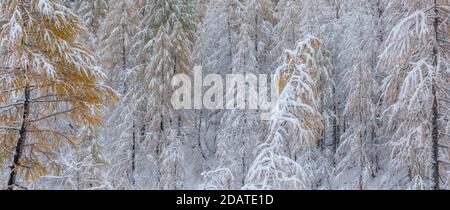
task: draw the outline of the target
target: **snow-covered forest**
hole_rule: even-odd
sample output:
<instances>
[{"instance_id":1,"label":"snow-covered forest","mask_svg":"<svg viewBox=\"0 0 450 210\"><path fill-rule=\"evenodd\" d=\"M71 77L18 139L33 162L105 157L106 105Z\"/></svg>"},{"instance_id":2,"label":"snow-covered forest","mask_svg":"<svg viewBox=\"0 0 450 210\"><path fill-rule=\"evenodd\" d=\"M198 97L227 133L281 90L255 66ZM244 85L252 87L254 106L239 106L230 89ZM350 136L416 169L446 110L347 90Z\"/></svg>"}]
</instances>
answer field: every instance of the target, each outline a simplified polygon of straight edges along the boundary
<instances>
[{"instance_id":1,"label":"snow-covered forest","mask_svg":"<svg viewBox=\"0 0 450 210\"><path fill-rule=\"evenodd\" d=\"M376 189L429 190L450 189L450 2L446 0L90 0L0 0L0 189L125 190L146 189L165 190L202 189L211 190L327 190L336 189L367 190ZM262 120L260 111L252 109L176 109L171 102L174 89L172 78L178 74L193 75L195 67L202 67L203 75L262 74L273 76L274 90L279 94L266 120Z\"/></svg>"}]
</instances>

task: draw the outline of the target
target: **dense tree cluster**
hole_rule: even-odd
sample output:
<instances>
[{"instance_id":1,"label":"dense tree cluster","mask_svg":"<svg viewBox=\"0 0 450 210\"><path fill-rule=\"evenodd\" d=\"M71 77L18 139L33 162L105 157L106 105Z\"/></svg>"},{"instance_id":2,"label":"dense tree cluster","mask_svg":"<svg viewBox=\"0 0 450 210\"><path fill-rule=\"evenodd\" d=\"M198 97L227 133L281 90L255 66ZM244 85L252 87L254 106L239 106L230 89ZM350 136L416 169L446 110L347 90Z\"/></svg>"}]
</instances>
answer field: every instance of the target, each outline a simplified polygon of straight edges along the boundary
<instances>
[{"instance_id":1,"label":"dense tree cluster","mask_svg":"<svg viewBox=\"0 0 450 210\"><path fill-rule=\"evenodd\" d=\"M0 0L0 188L9 189L216 189L220 190L237 189L403 189L424 190L450 189L450 5L448 0L316 0ZM171 102L173 91L172 80L176 74L194 75L194 66L202 66L203 76L212 74L225 78L230 74L273 75L273 91L279 94L270 113L252 109L213 109L177 110ZM234 86L222 91L227 94L235 94ZM262 115L268 115L270 120L263 120ZM223 103L235 103L225 98Z\"/></svg>"}]
</instances>

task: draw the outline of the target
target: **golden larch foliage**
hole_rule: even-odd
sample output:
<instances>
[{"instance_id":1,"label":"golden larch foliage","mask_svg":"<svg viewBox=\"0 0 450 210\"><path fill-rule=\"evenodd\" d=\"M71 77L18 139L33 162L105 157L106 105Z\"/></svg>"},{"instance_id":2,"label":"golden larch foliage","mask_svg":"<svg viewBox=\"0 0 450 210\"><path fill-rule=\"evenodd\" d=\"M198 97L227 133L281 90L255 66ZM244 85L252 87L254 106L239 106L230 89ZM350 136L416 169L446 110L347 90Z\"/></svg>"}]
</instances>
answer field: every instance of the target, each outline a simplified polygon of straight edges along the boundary
<instances>
[{"instance_id":1,"label":"golden larch foliage","mask_svg":"<svg viewBox=\"0 0 450 210\"><path fill-rule=\"evenodd\" d=\"M100 126L102 122L102 112L106 106L111 105L118 97L115 91L102 83L105 77L96 64L95 59L88 48L84 44L77 42L77 37L84 33L85 29L78 18L54 0L45 0L47 9L40 8L37 0L26 1L20 0L8 0L0 2L0 12L10 21L2 26L0 33L1 45L0 51L4 54L0 64L0 164L11 164L13 156L17 155L16 149L20 148L19 162L11 165L12 170L23 176L25 180L36 179L49 173L57 173L61 170L55 158L64 146L74 147L77 143L76 130L81 126ZM25 140L21 143L17 140L21 138ZM25 106L25 102L29 102L29 107Z\"/></svg>"}]
</instances>

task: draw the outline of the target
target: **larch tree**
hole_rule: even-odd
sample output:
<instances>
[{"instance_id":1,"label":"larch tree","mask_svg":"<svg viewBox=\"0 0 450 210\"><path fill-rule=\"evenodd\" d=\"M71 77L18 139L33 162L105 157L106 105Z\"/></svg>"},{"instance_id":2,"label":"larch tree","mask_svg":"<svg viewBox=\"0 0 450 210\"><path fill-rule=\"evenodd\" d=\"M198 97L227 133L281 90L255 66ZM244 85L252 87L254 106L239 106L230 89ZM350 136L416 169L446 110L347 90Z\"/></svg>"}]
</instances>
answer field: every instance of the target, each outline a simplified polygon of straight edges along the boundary
<instances>
[{"instance_id":1,"label":"larch tree","mask_svg":"<svg viewBox=\"0 0 450 210\"><path fill-rule=\"evenodd\" d=\"M91 42L93 46L97 46L99 40L100 30L102 27L102 23L108 12L108 8L109 4L108 0L83 0L78 4L80 4L77 9L77 13L84 21L84 23L88 29L90 33L88 34L87 39Z\"/></svg>"},{"instance_id":2,"label":"larch tree","mask_svg":"<svg viewBox=\"0 0 450 210\"><path fill-rule=\"evenodd\" d=\"M323 136L319 141L318 144L321 150L328 154L328 145L333 145L337 140L328 138L330 133L336 135L335 125L332 125L337 115L334 106L334 100L336 99L335 86L334 76L335 72L331 63L326 37L331 34L325 29L332 23L333 17L333 13L329 11L332 6L327 0L319 0L317 1L300 1L300 6L301 10L299 11L298 28L301 28L298 35L302 38L306 37L309 35L313 35L321 40L322 45L317 53L315 60L318 74L315 75L315 79L318 83L320 107L320 112L322 116L322 120L324 125Z\"/></svg>"},{"instance_id":3,"label":"larch tree","mask_svg":"<svg viewBox=\"0 0 450 210\"><path fill-rule=\"evenodd\" d=\"M75 168L74 173L68 175L67 177L75 177L76 188L71 189L83 190L104 190L112 188L109 181L106 176L107 176L106 170L108 166L108 164L103 154L103 143L102 145L99 129L88 126L86 126L79 130L77 138L78 138L77 150L72 150L72 152L69 152L70 155L68 160L73 159L75 160ZM68 170L66 171L69 173L72 171Z\"/></svg>"},{"instance_id":4,"label":"larch tree","mask_svg":"<svg viewBox=\"0 0 450 210\"><path fill-rule=\"evenodd\" d=\"M258 78L254 76L259 74L258 66L257 43L253 25L254 21L253 16L247 17L246 15L255 5L249 4L242 12L240 18L239 38L240 42L237 45L237 50L233 58L232 67L232 73L242 75L246 81L244 90L241 84L234 84L225 90L226 95L232 98L226 97L227 100L225 104L232 103L233 108L225 112L220 123L224 126L219 131L217 143L217 151L216 155L219 161L219 168L231 170L236 181L232 189L239 189L245 185L245 177L250 166L254 158L252 152L260 142L265 129L260 114L256 109L257 104L251 104L251 97L256 97L258 87L246 83L252 81L257 84ZM245 105L235 101L238 95L243 96L238 98L245 99Z\"/></svg>"},{"instance_id":5,"label":"larch tree","mask_svg":"<svg viewBox=\"0 0 450 210\"><path fill-rule=\"evenodd\" d=\"M321 39L327 36L322 26L329 22L329 4L327 1L323 0L311 2L312 1L304 1L280 0L277 5L276 9L276 13L277 22L274 29L274 42L271 56L274 58L279 58L284 49L287 49L291 46L295 46L297 41L302 39L311 34ZM331 122L335 116L333 109L333 98L335 94L333 93L334 83L331 77L334 72L332 70L328 50L325 48L320 48L322 52L318 54L322 58L317 58L317 62L321 63L320 68L320 75L315 75L322 78L317 81L322 80L319 85L320 93L320 111L322 115L322 119L325 126L323 138L318 143L323 150L328 142L327 135L329 128L334 129L334 127L330 126ZM283 62L282 58L277 60L272 60L273 66L278 66Z\"/></svg>"},{"instance_id":6,"label":"larch tree","mask_svg":"<svg viewBox=\"0 0 450 210\"><path fill-rule=\"evenodd\" d=\"M186 174L185 159L184 155L185 149L182 142L184 139L178 134L176 130L172 130L169 138L171 141L169 145L164 149L161 155L161 162L160 166L161 176L161 185L162 189L171 190L179 190L185 188Z\"/></svg>"},{"instance_id":7,"label":"larch tree","mask_svg":"<svg viewBox=\"0 0 450 210\"><path fill-rule=\"evenodd\" d=\"M199 26L198 35L194 48L194 53L193 55L195 63L202 66L203 74L218 74L224 76L232 72L232 62L235 54L238 37L239 21L239 14L243 6L240 0L228 0L224 1L209 1L207 7L203 21ZM223 111L219 110L209 110L201 109L198 114L197 125L198 129L197 146L203 159L208 159L210 155L214 155L218 136L219 125L223 115ZM211 139L202 138L201 132L206 134L203 136L213 136Z\"/></svg>"},{"instance_id":8,"label":"larch tree","mask_svg":"<svg viewBox=\"0 0 450 210\"><path fill-rule=\"evenodd\" d=\"M227 73L231 73L231 68L232 60L234 56L237 42L236 41L238 36L239 22L239 14L243 6L239 0L228 0L226 1L209 1L205 16L198 30L198 38L196 44L195 59L197 63L202 64L204 71L211 73L217 73L224 75Z\"/></svg>"},{"instance_id":9,"label":"larch tree","mask_svg":"<svg viewBox=\"0 0 450 210\"><path fill-rule=\"evenodd\" d=\"M449 85L449 60L450 56L448 45L449 23L448 19L449 9L448 1L434 0L427 0L418 2L408 1L402 1L403 5L408 9L408 16L399 22L393 29L387 40L385 49L381 56L379 66L387 76L383 83L381 88L385 106L383 118L385 122L385 128L391 138L392 152L392 157L389 167L394 188L407 189L430 189L437 190L441 189L441 164L445 164L445 160L441 161L440 157L443 152L440 145L449 142L444 133L444 126L448 121L447 111L448 107Z\"/></svg>"},{"instance_id":10,"label":"larch tree","mask_svg":"<svg viewBox=\"0 0 450 210\"><path fill-rule=\"evenodd\" d=\"M274 27L274 44L272 52L272 58L277 60L272 61L274 62L273 67L277 67L283 63L282 59L280 60L277 58L283 57L282 55L285 49L289 49L291 46L295 46L297 41L301 39L301 32L299 26L301 18L301 5L302 1L290 0L280 0L276 6L276 10L275 16L277 20L275 21L277 22Z\"/></svg>"},{"instance_id":11,"label":"larch tree","mask_svg":"<svg viewBox=\"0 0 450 210\"><path fill-rule=\"evenodd\" d=\"M333 122L333 151L336 152L344 139L341 139L341 134L348 133L348 129L354 128L355 124L350 113L344 113L350 103L346 99L352 98L350 89L356 90L358 89L349 84L348 77L354 77L352 73L357 73L354 66L364 63L371 77L365 81L370 82L367 86L369 93L368 98L373 101L373 108L374 115L367 132L371 135L370 139L367 143L369 153L368 160L373 163L374 173L378 172L381 159L381 138L378 134L381 123L378 119L381 111L378 109L380 98L376 87L384 77L376 68L382 44L386 35L386 20L385 9L387 1L379 0L364 1L358 0L353 0L349 1L334 1L332 8L335 20L324 26L327 33L323 34L324 38L331 50L331 60L334 69L333 76L335 83L334 99L332 108L335 115ZM342 149L340 154L335 155L334 161L336 164L342 160ZM339 173L341 177L346 175Z\"/></svg>"},{"instance_id":12,"label":"larch tree","mask_svg":"<svg viewBox=\"0 0 450 210\"><path fill-rule=\"evenodd\" d=\"M134 2L130 0L112 0L110 4L109 12L102 27L100 46L100 57L104 68L108 69L110 77L109 80L110 85L122 94L126 93L128 84L125 79L127 74L133 66L133 58L130 52L133 44L132 39L138 29L137 24L138 21Z\"/></svg>"},{"instance_id":13,"label":"larch tree","mask_svg":"<svg viewBox=\"0 0 450 210\"><path fill-rule=\"evenodd\" d=\"M99 177L98 173L103 175L107 165L101 154L101 149L103 144L101 136L97 128L87 126L82 129L75 132L79 132L78 136L80 137L79 145L76 150L69 150L68 155L64 158L66 163L63 167L63 172L66 175L59 177L65 179L70 180L70 177L75 177L73 181L74 185L67 189L106 189L103 177ZM108 0L98 0L78 1L72 0L68 2L73 12L77 14L89 31L83 35L81 39L88 43L96 60L99 60L98 51L99 50L98 46L100 31L102 27L102 23L108 10ZM73 157L73 161L69 159Z\"/></svg>"},{"instance_id":14,"label":"larch tree","mask_svg":"<svg viewBox=\"0 0 450 210\"><path fill-rule=\"evenodd\" d=\"M329 92L323 94L328 94L323 104L325 108L324 111L327 111L327 115L324 119L328 124L325 135L329 135L329 139L324 139L322 145L327 146L330 150L330 156L334 155L336 152L341 140L341 122L342 104L344 104L345 98L340 96L342 96L341 92L345 92L344 88L340 88L341 81L339 76L342 71L342 67L339 65L344 61L339 58L341 50L346 48L341 44L344 37L343 33L345 26L342 26L343 4L348 1L334 0L324 2L326 2L323 8L323 17L326 21L320 28L319 30L314 30L320 32L320 36L322 40L328 48L329 52L327 57L328 61L332 64L332 68L329 72L329 77L332 82L328 84L331 89ZM328 142L324 141L328 140Z\"/></svg>"},{"instance_id":15,"label":"larch tree","mask_svg":"<svg viewBox=\"0 0 450 210\"><path fill-rule=\"evenodd\" d=\"M22 188L21 182L38 178L49 173L56 173L60 170L57 159L58 149L66 145L76 146L77 142L76 133L72 133L70 127L76 127L85 125L98 126L102 123L102 113L106 105L111 104L116 98L116 93L102 82L106 76L96 64L95 60L86 46L76 41L78 36L86 31L78 18L64 6L53 0L28 1L20 0L8 0L0 2L0 9L6 21L2 26L0 46L4 55L0 68L1 75L0 90L0 107L1 135L3 140L1 144L1 156L2 164L10 164L10 170L7 189Z\"/></svg>"},{"instance_id":16,"label":"larch tree","mask_svg":"<svg viewBox=\"0 0 450 210\"><path fill-rule=\"evenodd\" d=\"M133 123L134 117L132 112L133 106L127 103L128 98L127 94L131 88L130 79L130 73L135 65L135 57L132 51L132 47L134 43L133 38L139 29L138 26L139 18L138 9L133 0L114 0L109 2L109 9L100 32L99 49L99 56L104 68L108 69L109 78L108 83L122 95L121 100L117 105L109 110L105 116L106 123L103 127L102 137L106 146L104 149L106 159L110 165L109 172L110 181L115 189L135 189L135 181L133 151L135 147L135 143L136 129Z\"/></svg>"},{"instance_id":17,"label":"larch tree","mask_svg":"<svg viewBox=\"0 0 450 210\"><path fill-rule=\"evenodd\" d=\"M314 34L319 35L322 22L327 21L326 14L328 5L326 0L314 1L314 2L302 0L280 0L277 4L275 10L276 23L274 29L274 36L275 42L272 56L276 58L280 57L284 49L287 49L291 46L295 46L297 41L310 34ZM275 66L283 62L282 60L275 60Z\"/></svg>"},{"instance_id":18,"label":"larch tree","mask_svg":"<svg viewBox=\"0 0 450 210\"><path fill-rule=\"evenodd\" d=\"M270 0L250 0L247 4L246 8L246 13L243 14L247 20L249 27L248 31L250 38L254 43L254 49L251 49L254 51L256 58L256 68L258 73L266 73L270 72L271 67L271 63L270 54L272 50L273 46L273 28L276 20L274 14L275 4Z\"/></svg>"},{"instance_id":19,"label":"larch tree","mask_svg":"<svg viewBox=\"0 0 450 210\"><path fill-rule=\"evenodd\" d=\"M272 44L272 34L274 19L273 14L274 4L270 1L252 1L211 2L211 6L207 13L205 20L205 31L201 31L201 37L205 40L200 40L201 48L198 56L208 72L223 75L230 73L250 76L268 73L271 65L270 55ZM221 180L224 174L228 178L227 185L231 189L239 189L245 185L245 177L254 158L253 151L260 142L265 134L265 124L261 119L261 113L254 108L255 104L246 103L244 107L235 107L236 109L213 113L212 123L224 125L218 131L215 139L211 139L216 148L215 155L218 160L216 164L212 165L213 170L204 174L206 179L205 187L211 187L211 180ZM235 95L236 87L227 87L226 94ZM257 93L244 93L247 102ZM217 29L227 33L227 38L216 33ZM255 91L259 88L246 86L248 90ZM220 50L215 50L219 44L225 47ZM257 78L244 78L257 82ZM215 58L220 53L227 55ZM218 9L224 10L217 15ZM208 55L206 50L213 51ZM204 41L213 41L210 44ZM224 188L223 184L218 188ZM233 154L228 153L233 150ZM230 174L222 172L230 172Z\"/></svg>"},{"instance_id":20,"label":"larch tree","mask_svg":"<svg viewBox=\"0 0 450 210\"><path fill-rule=\"evenodd\" d=\"M152 142L154 160L157 161L158 166L162 169L166 167L176 167L180 170L184 170L183 165L179 164L182 157L182 153L176 153L179 157L174 159L173 154L168 154L167 150L171 150L180 151L180 148L173 148L183 144L176 144L177 141L185 142L184 126L185 116L182 112L173 108L171 103L172 91L171 79L177 74L190 74L190 60L189 55L192 51L195 35L196 25L194 20L195 16L192 0L175 0L165 1L159 0L149 2L144 6L147 11L140 24L143 30L138 36L145 37L144 42L138 42L135 46L136 50L142 57L140 65L133 69L130 76L133 82L131 101L139 105L141 111L139 115L143 117L140 121L140 127L145 126L145 138ZM166 169L161 171L159 187L165 189L173 189L178 187L178 185L171 185L166 183L183 178L182 173L177 173L181 176L172 176L164 173L171 173L171 170ZM150 55L148 59L145 58L145 54ZM135 113L139 113L138 108Z\"/></svg>"},{"instance_id":21,"label":"larch tree","mask_svg":"<svg viewBox=\"0 0 450 210\"><path fill-rule=\"evenodd\" d=\"M294 51L286 50L284 57L284 65L280 66L276 72L277 78L277 88L281 93L276 106L273 111L270 133L266 142L259 147L257 157L249 171L246 180L247 180L246 189L315 189L320 187L321 177L317 174L324 174L318 163L325 165L317 148L318 142L322 137L324 126L322 122L320 110L318 83L315 76L318 74L314 59L317 51L322 45L319 39L309 35L305 40L299 43Z\"/></svg>"},{"instance_id":22,"label":"larch tree","mask_svg":"<svg viewBox=\"0 0 450 210\"><path fill-rule=\"evenodd\" d=\"M107 170L107 164L102 154L100 140L97 129L85 126L75 130L72 132L76 134L77 142L75 147L67 145L58 149L59 156L58 157L58 162L60 162L60 173L53 175L46 175L27 186L31 189L47 189L70 190L85 190L108 189L112 189L109 183L109 179L105 177Z\"/></svg>"},{"instance_id":23,"label":"larch tree","mask_svg":"<svg viewBox=\"0 0 450 210\"><path fill-rule=\"evenodd\" d=\"M342 77L346 79L343 85L348 93L347 99L344 108L343 115L346 117L347 127L341 138L341 142L336 153L336 159L337 165L335 169L335 179L342 188L363 190L367 189L369 183L375 174L375 161L371 153L375 150L375 141L374 137L376 118L376 100L375 96L378 89L375 77L376 73L372 60L372 49L374 49L376 43L373 34L373 21L367 7L362 7L351 12L345 14L344 21L347 26L344 34L356 34L353 36L345 36L344 44L348 48L341 52L340 58L348 58L349 65L348 69L344 70ZM347 180L350 174L357 174L357 178L353 177Z\"/></svg>"},{"instance_id":24,"label":"larch tree","mask_svg":"<svg viewBox=\"0 0 450 210\"><path fill-rule=\"evenodd\" d=\"M298 36L299 40L310 39L311 35L319 40L320 43L318 48L310 54L311 58L307 64L309 69L314 69L312 76L316 84L318 91L318 100L317 102L323 126L321 137L317 142L317 151L309 152L310 158L315 159L321 159L326 162L320 170L325 170L321 172L322 176L317 176L314 182L318 185L325 187L324 182L327 182L326 187L330 187L328 183L330 170L329 165L333 158L332 153L337 142L336 138L337 134L336 125L338 121L334 102L337 96L335 89L336 89L335 79L332 77L336 74L331 61L330 52L326 43L330 41L325 39L331 34L325 29L330 23L333 18L333 13L329 11L332 6L329 1L325 0L312 1L298 1L289 4L298 5L299 9L297 17L290 17L292 24L297 24L298 31L291 30L292 34L285 34L281 33L281 38L290 36L293 37ZM335 135L330 139L330 134ZM273 55L275 58L279 55ZM285 27L281 29L287 30ZM306 62L307 58L303 58ZM282 24L283 21L277 24ZM285 19L284 16L281 20Z\"/></svg>"}]
</instances>

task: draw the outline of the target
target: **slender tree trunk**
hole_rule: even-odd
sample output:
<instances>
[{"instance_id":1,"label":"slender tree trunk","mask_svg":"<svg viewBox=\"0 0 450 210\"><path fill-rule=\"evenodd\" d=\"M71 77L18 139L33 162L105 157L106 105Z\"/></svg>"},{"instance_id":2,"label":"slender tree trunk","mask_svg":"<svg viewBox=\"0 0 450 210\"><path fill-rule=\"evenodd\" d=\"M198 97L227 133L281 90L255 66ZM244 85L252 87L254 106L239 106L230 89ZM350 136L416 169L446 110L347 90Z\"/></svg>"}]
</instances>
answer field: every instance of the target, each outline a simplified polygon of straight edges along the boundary
<instances>
[{"instance_id":1,"label":"slender tree trunk","mask_svg":"<svg viewBox=\"0 0 450 210\"><path fill-rule=\"evenodd\" d=\"M232 35L232 30L230 17L228 17L227 20L228 39L229 45L229 57L231 62L233 58L233 47L232 40L233 42ZM230 6L229 4L226 11L228 15L229 14L233 11L233 9L231 5ZM230 72L232 71L231 64L230 66Z\"/></svg>"},{"instance_id":2,"label":"slender tree trunk","mask_svg":"<svg viewBox=\"0 0 450 210\"><path fill-rule=\"evenodd\" d=\"M164 113L164 101L163 99L161 106L163 106L163 112L162 110L160 117L161 119L159 132L160 136L160 141L157 146L156 150L156 154L159 156L162 152L163 149L166 142L165 141L165 126L164 115L162 113Z\"/></svg>"},{"instance_id":3,"label":"slender tree trunk","mask_svg":"<svg viewBox=\"0 0 450 210\"><path fill-rule=\"evenodd\" d=\"M181 183L178 179L179 178L178 169L179 171L178 166L178 160L176 160L174 166L175 164L174 173L174 177L175 181L174 179L175 184L174 185L174 189L172 190L179 190L183 187L178 185ZM176 156L177 157L179 156L178 151L177 149L176 152L177 153Z\"/></svg>"},{"instance_id":4,"label":"slender tree trunk","mask_svg":"<svg viewBox=\"0 0 450 210\"><path fill-rule=\"evenodd\" d=\"M371 144L372 154L369 161L373 164L372 177L375 178L379 170L380 166L380 154L381 152L378 146L380 143L377 131L380 128L382 123L380 122L381 110L379 109L375 109L375 121L371 127ZM372 16L375 21L376 25L376 35L375 33L376 46L382 46L384 40L383 36L384 32L383 22L384 8L380 1L375 1L373 7L373 14ZM372 69L376 74L375 77L375 81L378 86L381 86L381 81L378 80L377 77L380 73L377 68L377 65L379 61L379 53L378 48L374 47L372 50L372 61L371 65ZM382 99L378 96L375 97L379 102L378 106L382 106Z\"/></svg>"},{"instance_id":5,"label":"slender tree trunk","mask_svg":"<svg viewBox=\"0 0 450 210\"><path fill-rule=\"evenodd\" d=\"M91 20L91 29L94 31L92 31L95 38L94 44L96 45L94 46L97 46L98 38L98 32L99 28L95 26L94 21L95 20ZM96 9L95 6L96 6L93 2L92 7L93 8L91 8L94 14L93 13L93 17L97 17L96 13Z\"/></svg>"},{"instance_id":6,"label":"slender tree trunk","mask_svg":"<svg viewBox=\"0 0 450 210\"><path fill-rule=\"evenodd\" d=\"M176 111L177 116L178 115L176 120L177 120L176 124L177 128L177 137L180 138L181 138L182 134L182 127L183 129L182 123L183 125L182 118L182 111ZM177 56L174 55L174 70L173 75L175 75L181 70L177 67L179 66Z\"/></svg>"},{"instance_id":7,"label":"slender tree trunk","mask_svg":"<svg viewBox=\"0 0 450 210\"><path fill-rule=\"evenodd\" d=\"M197 140L199 149L202 156L205 161L207 158L207 157L203 149L202 140L202 136L201 134L202 130L203 110L202 108L200 111L198 123L198 128L197 132L198 132Z\"/></svg>"},{"instance_id":8,"label":"slender tree trunk","mask_svg":"<svg viewBox=\"0 0 450 210\"><path fill-rule=\"evenodd\" d=\"M335 100L334 98L333 110L335 117L334 115L333 122L333 154L336 154L339 146L340 140L340 131L339 119L337 99L336 96L334 96ZM334 87L333 90L334 94L335 95L336 95L336 91ZM336 161L333 157L333 161L335 165L336 163Z\"/></svg>"},{"instance_id":9,"label":"slender tree trunk","mask_svg":"<svg viewBox=\"0 0 450 210\"><path fill-rule=\"evenodd\" d=\"M245 186L245 182L247 167L246 163L247 157L246 148L247 150L247 141L243 139L242 140L242 152L243 150L242 159L242 170L241 185L244 186ZM250 133L247 133L247 138L248 140L252 138L252 136L250 136ZM244 120L244 124L247 124L247 120Z\"/></svg>"},{"instance_id":10,"label":"slender tree trunk","mask_svg":"<svg viewBox=\"0 0 450 210\"><path fill-rule=\"evenodd\" d=\"M166 113L165 100L165 96L160 96L161 103L160 104L160 108L162 109L160 115L160 121L161 119L159 131L160 135L159 143L157 145L156 153L158 157L162 154L163 150L163 149L166 145L166 138L165 133L166 127L165 116L164 116ZM164 85L168 84L166 82L165 72L164 74L165 70L164 68L162 72L160 72L161 81L165 88L168 88ZM164 49L166 48L165 43L165 39L162 39L162 48ZM170 124L166 126L170 127ZM163 95L163 93L161 93L159 94Z\"/></svg>"},{"instance_id":11,"label":"slender tree trunk","mask_svg":"<svg viewBox=\"0 0 450 210\"><path fill-rule=\"evenodd\" d=\"M363 111L363 109L365 113L366 111L363 103L364 97L363 91L361 88L358 90L359 98L359 104L360 110L358 114L359 116L359 120L358 125L364 127L362 128L364 129L359 131L359 138L358 142L359 150L359 182L359 190L363 190L365 189L364 176L364 169L366 165L365 158L365 144L367 143L366 139L367 121L364 115ZM363 81L362 70L360 65L359 67L359 82L362 83Z\"/></svg>"},{"instance_id":12,"label":"slender tree trunk","mask_svg":"<svg viewBox=\"0 0 450 210\"><path fill-rule=\"evenodd\" d=\"M364 190L364 180L363 176L364 170L364 164L363 147L363 136L361 132L360 134L360 138L358 143L359 145L359 167L359 174L358 189L360 190Z\"/></svg>"},{"instance_id":13,"label":"slender tree trunk","mask_svg":"<svg viewBox=\"0 0 450 210\"><path fill-rule=\"evenodd\" d=\"M259 19L258 14L256 14L255 19L255 42L254 40L255 48L256 62L256 66L257 72L261 72L259 70L260 65L259 62L260 62L259 59L259 45L258 47L259 42L259 38L258 36L259 30L258 23L259 25L258 17Z\"/></svg>"},{"instance_id":14,"label":"slender tree trunk","mask_svg":"<svg viewBox=\"0 0 450 210\"><path fill-rule=\"evenodd\" d=\"M439 162L439 135L438 114L439 116L438 107L438 103L435 86L432 89L433 98L434 96L432 111L432 168L433 190L440 190L440 181Z\"/></svg>"},{"instance_id":15,"label":"slender tree trunk","mask_svg":"<svg viewBox=\"0 0 450 210\"><path fill-rule=\"evenodd\" d=\"M131 158L131 182L133 187L136 187L135 173L136 165L136 128L134 121L133 123L132 139Z\"/></svg>"},{"instance_id":16,"label":"slender tree trunk","mask_svg":"<svg viewBox=\"0 0 450 210\"><path fill-rule=\"evenodd\" d=\"M233 47L232 43L231 24L229 18L227 22L228 28L228 36L229 46L230 44L229 49L229 56L231 62L233 58ZM232 68L230 64L230 73L232 70Z\"/></svg>"},{"instance_id":17,"label":"slender tree trunk","mask_svg":"<svg viewBox=\"0 0 450 210\"><path fill-rule=\"evenodd\" d=\"M25 98L23 108L22 123L21 128L19 134L19 139L18 139L13 160L13 163L11 167L10 166L11 170L9 178L7 190L13 190L16 185L18 171L20 167L20 163L22 156L24 148L25 143L26 144L29 121L30 101L31 90L29 85L27 85L24 90Z\"/></svg>"},{"instance_id":18,"label":"slender tree trunk","mask_svg":"<svg viewBox=\"0 0 450 210\"><path fill-rule=\"evenodd\" d=\"M125 25L122 25L122 71L125 72L127 71L127 55L125 35L126 29ZM125 79L124 83L123 92L124 96L126 94L128 90L127 89L128 83ZM120 79L124 79L122 78L117 78Z\"/></svg>"},{"instance_id":19,"label":"slender tree trunk","mask_svg":"<svg viewBox=\"0 0 450 210\"><path fill-rule=\"evenodd\" d=\"M142 125L140 129L140 142L138 143L143 143L146 139L146 135L147 125Z\"/></svg>"},{"instance_id":20,"label":"slender tree trunk","mask_svg":"<svg viewBox=\"0 0 450 210\"><path fill-rule=\"evenodd\" d=\"M432 158L432 172L433 190L440 190L440 182L439 159L439 126L438 122L439 116L438 101L436 87L436 82L433 78L432 91L433 100L432 113L432 146L431 150ZM434 25L435 39L438 40L438 26L439 22L438 17L439 19L438 13L437 0L434 0L434 11L435 15L434 20ZM437 71L438 67L438 53L436 43L433 49L433 62L434 70Z\"/></svg>"},{"instance_id":21,"label":"slender tree trunk","mask_svg":"<svg viewBox=\"0 0 450 210\"><path fill-rule=\"evenodd\" d=\"M341 135L340 132L341 127L340 120L339 108L339 104L337 94L337 88L335 83L333 86L333 99L334 97L333 106L334 117L333 122L333 155L334 155L336 154L339 147ZM335 1L335 14L336 22L339 21L340 17L340 3L339 1ZM337 161L335 157L335 156L333 158L333 163L336 167ZM336 79L337 77L335 71L333 71L333 75Z\"/></svg>"},{"instance_id":22,"label":"slender tree trunk","mask_svg":"<svg viewBox=\"0 0 450 210\"><path fill-rule=\"evenodd\" d=\"M78 163L77 165L77 170L76 174L77 178L76 176L77 184L77 190L81 190L81 177L79 169L80 165Z\"/></svg>"}]
</instances>

